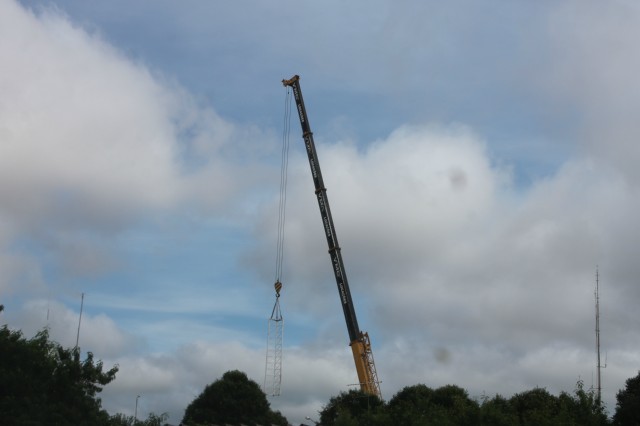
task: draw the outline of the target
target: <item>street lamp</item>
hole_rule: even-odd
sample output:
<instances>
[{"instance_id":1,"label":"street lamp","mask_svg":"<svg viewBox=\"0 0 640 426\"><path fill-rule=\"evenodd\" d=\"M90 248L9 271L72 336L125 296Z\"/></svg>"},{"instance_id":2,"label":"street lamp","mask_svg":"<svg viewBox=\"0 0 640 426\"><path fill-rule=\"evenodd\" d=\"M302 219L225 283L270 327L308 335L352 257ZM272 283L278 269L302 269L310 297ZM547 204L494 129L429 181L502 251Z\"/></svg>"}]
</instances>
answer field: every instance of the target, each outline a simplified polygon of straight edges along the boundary
<instances>
[{"instance_id":1,"label":"street lamp","mask_svg":"<svg viewBox=\"0 0 640 426\"><path fill-rule=\"evenodd\" d=\"M137 422L137 416L138 404L138 400L140 397L140 395L137 395L135 405L134 422L134 426Z\"/></svg>"},{"instance_id":2,"label":"street lamp","mask_svg":"<svg viewBox=\"0 0 640 426\"><path fill-rule=\"evenodd\" d=\"M308 416L306 416L305 419L310 421L314 423L316 425L320 425L320 423L314 420Z\"/></svg>"}]
</instances>

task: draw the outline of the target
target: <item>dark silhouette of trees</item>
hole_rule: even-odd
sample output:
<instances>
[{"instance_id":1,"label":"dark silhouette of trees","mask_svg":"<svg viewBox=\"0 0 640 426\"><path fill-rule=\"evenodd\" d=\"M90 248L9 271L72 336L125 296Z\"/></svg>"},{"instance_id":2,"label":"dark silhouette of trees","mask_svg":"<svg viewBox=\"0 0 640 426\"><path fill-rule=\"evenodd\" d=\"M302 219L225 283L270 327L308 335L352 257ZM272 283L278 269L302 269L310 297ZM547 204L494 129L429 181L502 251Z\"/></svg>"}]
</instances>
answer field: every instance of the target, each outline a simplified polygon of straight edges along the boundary
<instances>
[{"instance_id":1,"label":"dark silhouette of trees","mask_svg":"<svg viewBox=\"0 0 640 426\"><path fill-rule=\"evenodd\" d=\"M582 382L578 382L573 395L563 392L558 396L551 395L546 389L538 388L516 394L508 399L498 394L494 398L482 397L480 401L470 398L466 390L454 385L447 385L434 390L423 384L404 387L386 403L357 391L351 391L332 398L320 413L320 424L324 426L393 426L397 425L410 426L541 426L549 425L582 426L597 426L609 424L602 405L598 402L594 391L584 391Z\"/></svg>"},{"instance_id":2,"label":"dark silhouette of trees","mask_svg":"<svg viewBox=\"0 0 640 426\"><path fill-rule=\"evenodd\" d=\"M546 389L540 388L537 388L516 394L510 399L510 403L515 410L519 421L518 424L525 426L550 426L554 424L559 414L559 408L558 399L549 393Z\"/></svg>"},{"instance_id":3,"label":"dark silhouette of trees","mask_svg":"<svg viewBox=\"0 0 640 426\"><path fill-rule=\"evenodd\" d=\"M480 409L478 403L470 398L465 390L455 385L448 385L434 390L422 384L406 387L397 393L388 403L387 410L392 424L403 424L415 426L422 425L479 425Z\"/></svg>"},{"instance_id":4,"label":"dark silhouette of trees","mask_svg":"<svg viewBox=\"0 0 640 426\"><path fill-rule=\"evenodd\" d=\"M616 396L616 411L613 418L613 424L617 426L636 426L640 425L640 370L635 377L627 379L626 384L624 389L619 390Z\"/></svg>"},{"instance_id":5,"label":"dark silhouette of trees","mask_svg":"<svg viewBox=\"0 0 640 426\"><path fill-rule=\"evenodd\" d=\"M556 397L541 387L515 394L510 399L499 395L474 399L461 387L448 385L435 389L419 384L403 388L386 403L377 397L353 390L332 397L320 413L320 424L324 426L469 426L543 426L548 425L583 426L640 426L640 371L637 376L627 379L625 388L618 391L616 410L611 423L593 389L585 391L582 382L578 382L573 393L562 392ZM79 348L67 349L50 340L47 328L30 339L4 325L0 330L0 424L8 426L52 425L61 426L161 426L167 419L167 414L150 414L147 420L139 420L120 414L110 416L101 406L99 395L103 387L115 379L117 365L105 372L102 361L95 361L92 353L88 352L82 361ZM265 395L257 384L240 371L227 371L221 378L210 384L187 407L183 420L184 426L200 426L216 424L243 425L288 425L287 419L278 412L272 411Z\"/></svg>"},{"instance_id":6,"label":"dark silhouette of trees","mask_svg":"<svg viewBox=\"0 0 640 426\"><path fill-rule=\"evenodd\" d=\"M434 390L433 403L448 421L441 424L461 425L469 426L478 424L479 414L479 408L478 403L470 398L467 391L456 385L447 385Z\"/></svg>"},{"instance_id":7,"label":"dark silhouette of trees","mask_svg":"<svg viewBox=\"0 0 640 426\"><path fill-rule=\"evenodd\" d=\"M94 360L93 354L89 352L84 360L80 360L80 352L78 348L66 349L49 339L48 329L43 330L31 339L24 338L21 332L9 330L5 324L0 330L0 413L2 413L2 424L7 426L14 425L106 425L110 417L101 407L101 401L98 396L104 386L114 380L118 367L114 367L107 371L103 371L103 362Z\"/></svg>"},{"instance_id":8,"label":"dark silhouette of trees","mask_svg":"<svg viewBox=\"0 0 640 426\"><path fill-rule=\"evenodd\" d=\"M272 424L286 426L289 422L278 412L273 412L264 394L257 383L249 379L245 373L235 370L226 372L221 378L208 385L198 397L190 403L185 412L183 423L187 425L226 424L236 425L240 424L251 425L259 424L266 425Z\"/></svg>"},{"instance_id":9,"label":"dark silhouette of trees","mask_svg":"<svg viewBox=\"0 0 640 426\"><path fill-rule=\"evenodd\" d=\"M434 392L432 389L423 384L409 386L404 388L395 395L389 402L387 407L390 417L398 424L403 424L409 426L416 426L425 423L431 414L430 407Z\"/></svg>"},{"instance_id":10,"label":"dark silhouette of trees","mask_svg":"<svg viewBox=\"0 0 640 426\"><path fill-rule=\"evenodd\" d=\"M594 388L585 392L583 383L581 380L577 382L573 397L562 391L560 395L561 404L566 407L572 414L572 421L578 425L592 426L607 425L609 422L605 411L604 406L598 398Z\"/></svg>"},{"instance_id":11,"label":"dark silhouette of trees","mask_svg":"<svg viewBox=\"0 0 640 426\"><path fill-rule=\"evenodd\" d=\"M331 398L329 402L320 413L320 424L324 426L351 426L384 424L381 416L385 415L379 410L383 407L383 403L377 396L367 394L359 390L349 390L351 391L341 393L337 396Z\"/></svg>"},{"instance_id":12,"label":"dark silhouette of trees","mask_svg":"<svg viewBox=\"0 0 640 426\"><path fill-rule=\"evenodd\" d=\"M484 398L482 405L480 407L480 424L484 425L503 426L519 425L519 419L516 411L510 401L500 395L497 395L493 398Z\"/></svg>"},{"instance_id":13,"label":"dark silhouette of trees","mask_svg":"<svg viewBox=\"0 0 640 426\"><path fill-rule=\"evenodd\" d=\"M563 392L558 396L551 395L546 389L538 388L516 394L506 403L500 396L503 413L508 417L503 424L512 424L524 426L535 425L542 426L546 425L589 426L609 425L603 406L597 399L595 391L591 390L587 392L583 388L583 383L579 380L573 395ZM507 423L514 420L518 420L514 423Z\"/></svg>"},{"instance_id":14,"label":"dark silhouette of trees","mask_svg":"<svg viewBox=\"0 0 640 426\"><path fill-rule=\"evenodd\" d=\"M109 426L161 426L165 425L169 417L167 413L163 413L159 415L151 412L146 420L137 419L133 416L127 416L123 414L119 413L110 417L109 422Z\"/></svg>"}]
</instances>

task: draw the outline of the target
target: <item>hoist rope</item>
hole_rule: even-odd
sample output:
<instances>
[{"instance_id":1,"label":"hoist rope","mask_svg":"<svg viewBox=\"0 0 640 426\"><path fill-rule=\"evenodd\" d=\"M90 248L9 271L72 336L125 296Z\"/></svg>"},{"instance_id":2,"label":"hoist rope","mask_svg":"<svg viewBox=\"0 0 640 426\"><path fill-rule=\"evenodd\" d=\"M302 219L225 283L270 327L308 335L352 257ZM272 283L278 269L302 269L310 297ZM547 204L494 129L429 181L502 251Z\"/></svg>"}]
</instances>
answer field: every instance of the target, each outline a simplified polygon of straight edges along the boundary
<instances>
[{"instance_id":1,"label":"hoist rope","mask_svg":"<svg viewBox=\"0 0 640 426\"><path fill-rule=\"evenodd\" d=\"M279 283L281 279L284 254L285 224L288 170L289 145L290 135L291 105L291 90L287 86L285 98L284 119L282 141L281 162L280 185L280 192L277 237L276 270L275 282ZM279 295L279 288L276 293Z\"/></svg>"}]
</instances>

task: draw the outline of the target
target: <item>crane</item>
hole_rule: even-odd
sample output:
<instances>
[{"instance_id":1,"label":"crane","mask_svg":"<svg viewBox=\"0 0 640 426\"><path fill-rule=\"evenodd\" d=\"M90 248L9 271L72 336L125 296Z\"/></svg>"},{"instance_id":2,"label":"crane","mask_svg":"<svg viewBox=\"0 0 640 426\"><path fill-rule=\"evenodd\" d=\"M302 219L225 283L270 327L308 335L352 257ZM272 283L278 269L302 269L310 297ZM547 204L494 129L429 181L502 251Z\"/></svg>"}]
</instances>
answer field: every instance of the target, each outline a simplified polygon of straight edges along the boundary
<instances>
[{"instance_id":1,"label":"crane","mask_svg":"<svg viewBox=\"0 0 640 426\"><path fill-rule=\"evenodd\" d=\"M381 397L381 393L369 337L368 333L360 331L349 287L348 282L328 200L316 151L313 135L311 131L299 83L300 77L296 75L290 79L282 81L283 85L292 89L302 129L302 135L305 145L315 187L315 191L321 215L334 273L346 323L360 387L363 392Z\"/></svg>"}]
</instances>

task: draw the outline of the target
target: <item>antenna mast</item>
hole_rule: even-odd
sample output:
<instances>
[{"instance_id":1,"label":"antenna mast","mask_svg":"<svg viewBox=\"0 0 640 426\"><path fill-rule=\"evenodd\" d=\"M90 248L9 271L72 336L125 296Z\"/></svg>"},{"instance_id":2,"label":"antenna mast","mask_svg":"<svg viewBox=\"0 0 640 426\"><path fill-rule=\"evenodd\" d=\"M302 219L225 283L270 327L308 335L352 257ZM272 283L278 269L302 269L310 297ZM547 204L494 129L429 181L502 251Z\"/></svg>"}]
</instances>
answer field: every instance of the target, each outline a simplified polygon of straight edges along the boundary
<instances>
[{"instance_id":1,"label":"antenna mast","mask_svg":"<svg viewBox=\"0 0 640 426\"><path fill-rule=\"evenodd\" d=\"M601 382L601 369L606 367L606 361L604 366L601 364L600 347L600 323L599 300L599 271L597 266L596 271L595 301L595 311L596 315L595 326L596 339L597 359L597 382L596 380L597 400L599 404L601 401L601 393L602 389Z\"/></svg>"}]
</instances>

